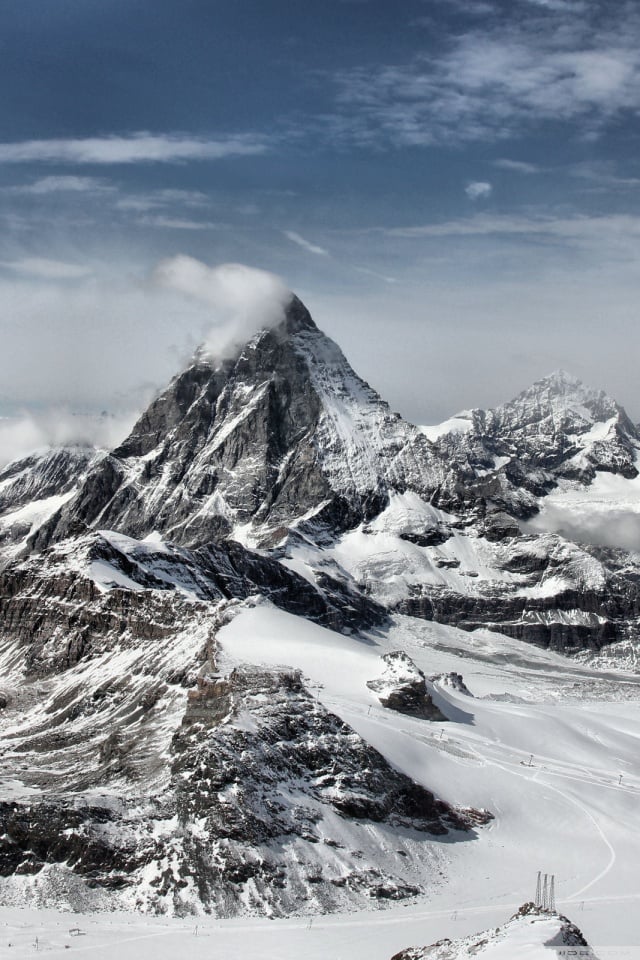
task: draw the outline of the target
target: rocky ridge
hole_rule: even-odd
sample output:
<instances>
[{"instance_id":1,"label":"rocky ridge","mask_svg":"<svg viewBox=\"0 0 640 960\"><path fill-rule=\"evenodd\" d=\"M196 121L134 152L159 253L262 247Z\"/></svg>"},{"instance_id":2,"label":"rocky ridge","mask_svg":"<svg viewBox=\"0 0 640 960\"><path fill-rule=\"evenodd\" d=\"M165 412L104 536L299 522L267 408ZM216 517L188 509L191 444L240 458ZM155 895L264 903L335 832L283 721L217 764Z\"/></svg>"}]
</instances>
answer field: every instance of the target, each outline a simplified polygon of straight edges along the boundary
<instances>
[{"instance_id":1,"label":"rocky ridge","mask_svg":"<svg viewBox=\"0 0 640 960\"><path fill-rule=\"evenodd\" d=\"M621 406L603 392L591 389L564 371L558 371L534 384L513 400L491 410L474 409L455 418L456 429L434 435L434 444L439 453L453 462L473 491L516 517L528 518L537 511L538 501L563 481L592 482L598 471L615 473L631 480L639 475L636 461L640 444L640 433Z\"/></svg>"},{"instance_id":2,"label":"rocky ridge","mask_svg":"<svg viewBox=\"0 0 640 960\"><path fill-rule=\"evenodd\" d=\"M498 927L462 939L445 939L426 947L412 947L395 954L390 960L463 960L478 957L488 960L511 956L539 956L555 948L560 955L582 957L586 960L596 960L595 956L578 927L566 917L557 913L540 909L531 904L524 904L510 920Z\"/></svg>"}]
</instances>

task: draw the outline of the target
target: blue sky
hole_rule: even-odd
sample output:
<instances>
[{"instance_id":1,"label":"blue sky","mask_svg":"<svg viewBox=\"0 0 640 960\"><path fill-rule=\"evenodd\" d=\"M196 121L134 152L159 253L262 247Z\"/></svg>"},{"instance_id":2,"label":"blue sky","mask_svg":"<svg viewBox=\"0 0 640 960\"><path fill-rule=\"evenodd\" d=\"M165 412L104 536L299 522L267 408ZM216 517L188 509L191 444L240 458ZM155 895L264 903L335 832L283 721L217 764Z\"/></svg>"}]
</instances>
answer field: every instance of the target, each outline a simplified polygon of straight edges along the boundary
<instances>
[{"instance_id":1,"label":"blue sky","mask_svg":"<svg viewBox=\"0 0 640 960\"><path fill-rule=\"evenodd\" d=\"M618 396L635 420L640 418L637 378L640 213L639 202L640 11L635 3L580 0L334 0L312 5L286 0L20 0L3 7L0 82L5 92L0 124L0 332L6 347L0 360L0 412L47 408L134 410L175 371L211 321L206 307L155 289L156 263L183 253L211 265L234 261L274 272L306 300L318 323L340 342L355 367L408 418L433 423L464 407L497 404L559 366Z\"/></svg>"}]
</instances>

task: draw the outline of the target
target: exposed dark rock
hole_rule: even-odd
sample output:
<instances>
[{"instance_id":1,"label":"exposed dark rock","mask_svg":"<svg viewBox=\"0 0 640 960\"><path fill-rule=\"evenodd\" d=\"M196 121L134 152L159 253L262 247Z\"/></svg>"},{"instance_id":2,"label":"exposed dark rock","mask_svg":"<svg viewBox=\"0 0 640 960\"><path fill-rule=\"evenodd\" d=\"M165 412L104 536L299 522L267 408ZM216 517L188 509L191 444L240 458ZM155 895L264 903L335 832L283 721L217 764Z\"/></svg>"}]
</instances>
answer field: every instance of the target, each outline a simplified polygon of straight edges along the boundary
<instances>
[{"instance_id":1,"label":"exposed dark rock","mask_svg":"<svg viewBox=\"0 0 640 960\"><path fill-rule=\"evenodd\" d=\"M375 692L383 706L401 713L434 721L441 721L447 719L434 703L426 688L425 675L404 651L394 651L381 657L385 664L385 669L380 678L367 682L367 686Z\"/></svg>"},{"instance_id":2,"label":"exposed dark rock","mask_svg":"<svg viewBox=\"0 0 640 960\"><path fill-rule=\"evenodd\" d=\"M515 519L504 511L497 511L487 514L482 531L485 538L491 542L501 541L510 538L519 537L521 533L519 525Z\"/></svg>"},{"instance_id":3,"label":"exposed dark rock","mask_svg":"<svg viewBox=\"0 0 640 960\"><path fill-rule=\"evenodd\" d=\"M429 678L432 683L438 681L446 686L450 687L458 692L470 697L473 696L466 685L462 675L456 672L451 672L444 674L438 674L434 675Z\"/></svg>"}]
</instances>

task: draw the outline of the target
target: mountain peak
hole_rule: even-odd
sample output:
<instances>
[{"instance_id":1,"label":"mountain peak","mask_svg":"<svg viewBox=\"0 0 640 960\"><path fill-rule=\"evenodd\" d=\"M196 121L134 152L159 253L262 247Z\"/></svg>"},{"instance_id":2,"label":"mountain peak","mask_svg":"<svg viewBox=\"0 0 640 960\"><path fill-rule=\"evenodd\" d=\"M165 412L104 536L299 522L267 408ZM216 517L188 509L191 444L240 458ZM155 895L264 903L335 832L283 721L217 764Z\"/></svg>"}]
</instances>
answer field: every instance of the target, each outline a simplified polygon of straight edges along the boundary
<instances>
[{"instance_id":1,"label":"mountain peak","mask_svg":"<svg viewBox=\"0 0 640 960\"><path fill-rule=\"evenodd\" d=\"M545 377L535 383L538 384L547 384L565 388L585 388L585 384L581 380L562 368L558 368Z\"/></svg>"},{"instance_id":2,"label":"mountain peak","mask_svg":"<svg viewBox=\"0 0 640 960\"><path fill-rule=\"evenodd\" d=\"M504 410L514 407L521 408L531 408L532 417L537 418L552 414L556 416L571 411L589 420L606 420L616 416L621 410L615 400L601 390L593 388L563 369L558 369L538 380L512 400L495 409Z\"/></svg>"},{"instance_id":3,"label":"mountain peak","mask_svg":"<svg viewBox=\"0 0 640 960\"><path fill-rule=\"evenodd\" d=\"M285 309L285 317L282 325L290 335L304 330L316 330L318 329L304 303L293 293L291 299Z\"/></svg>"},{"instance_id":4,"label":"mountain peak","mask_svg":"<svg viewBox=\"0 0 640 960\"><path fill-rule=\"evenodd\" d=\"M353 371L337 344L318 329L304 304L292 294L279 323L266 325L231 355L216 358L200 350L189 367L178 374L142 415L130 434L87 478L81 490L38 535L37 547L97 524L140 539L155 530L181 544L209 543L250 524L265 537L318 514L335 529L355 524L381 510L391 490L411 488L428 497L450 481L448 468L430 449L420 432L391 411L377 393Z\"/></svg>"}]
</instances>

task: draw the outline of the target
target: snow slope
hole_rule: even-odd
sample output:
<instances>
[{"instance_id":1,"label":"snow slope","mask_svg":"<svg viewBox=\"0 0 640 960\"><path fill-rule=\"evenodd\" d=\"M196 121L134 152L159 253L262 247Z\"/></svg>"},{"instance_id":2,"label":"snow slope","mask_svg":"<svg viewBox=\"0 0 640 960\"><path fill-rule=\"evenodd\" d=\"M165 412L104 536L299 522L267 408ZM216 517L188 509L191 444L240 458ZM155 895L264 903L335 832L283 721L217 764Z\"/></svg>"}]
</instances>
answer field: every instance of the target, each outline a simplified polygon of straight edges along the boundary
<instances>
[{"instance_id":1,"label":"snow slope","mask_svg":"<svg viewBox=\"0 0 640 960\"><path fill-rule=\"evenodd\" d=\"M297 957L384 960L411 944L464 936L502 923L534 893L537 870L555 874L559 908L578 924L600 958L635 955L611 951L615 945L640 947L635 917L638 905L637 864L640 857L639 805L640 795L640 678L629 674L596 672L520 642L480 631L470 634L451 628L398 617L389 631L358 637L340 635L262 603L247 603L219 633L222 669L247 661L270 666L298 666L306 674L321 703L342 717L402 771L434 787L443 798L490 808L496 819L467 844L437 843L446 882L431 891L429 900L395 906L374 915L353 913L312 919L159 921L118 915L70 917L46 911L37 914L0 909L0 945L16 944L9 956L32 956L35 935L51 955L107 956L168 958L187 950L194 958L214 955L271 960ZM438 724L385 710L366 684L384 671L383 654L402 647L428 676L441 677L429 683L430 692L450 721ZM461 672L472 696L447 683L445 674ZM81 940L67 933L75 925L87 933Z\"/></svg>"}]
</instances>

